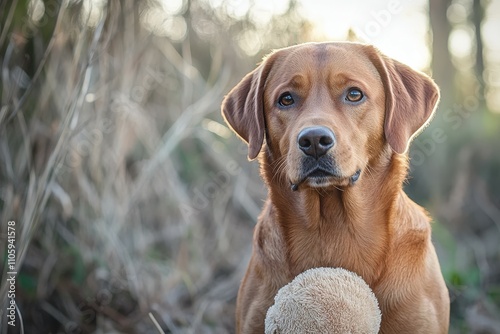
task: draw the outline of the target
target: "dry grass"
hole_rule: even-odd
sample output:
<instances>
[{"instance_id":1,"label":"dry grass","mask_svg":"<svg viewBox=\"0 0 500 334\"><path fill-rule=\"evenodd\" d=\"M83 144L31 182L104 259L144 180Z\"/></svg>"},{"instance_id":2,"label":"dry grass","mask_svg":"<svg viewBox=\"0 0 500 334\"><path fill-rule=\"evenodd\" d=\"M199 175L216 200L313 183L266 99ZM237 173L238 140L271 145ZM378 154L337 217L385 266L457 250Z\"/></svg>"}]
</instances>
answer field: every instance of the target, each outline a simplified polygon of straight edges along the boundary
<instances>
[{"instance_id":1,"label":"dry grass","mask_svg":"<svg viewBox=\"0 0 500 334\"><path fill-rule=\"evenodd\" d=\"M171 333L229 333L233 331L233 306L253 228L247 222L256 215L259 204L246 195L262 196L264 188L246 184L256 168L246 165L244 152L230 155L222 141L229 134L219 115L221 98L229 87L231 66L222 60L229 48L212 44L204 48L211 53L203 57L192 57L190 38L179 44L152 35L139 26L138 6L132 1L109 1L102 18L90 27L81 19L82 5L62 7L55 13L53 31L49 40L36 39L42 53L37 63L38 67L26 88L15 74L15 70L27 75L15 55L24 53L32 41L14 33L9 46L13 55L4 57L3 106L1 111L2 185L2 222L15 219L19 290L16 297L25 332L158 332L158 326ZM7 285L2 284L1 300L6 300ZM41 35L49 27L42 27L34 32ZM2 333L8 330L2 321ZM239 156L241 161L230 160Z\"/></svg>"}]
</instances>

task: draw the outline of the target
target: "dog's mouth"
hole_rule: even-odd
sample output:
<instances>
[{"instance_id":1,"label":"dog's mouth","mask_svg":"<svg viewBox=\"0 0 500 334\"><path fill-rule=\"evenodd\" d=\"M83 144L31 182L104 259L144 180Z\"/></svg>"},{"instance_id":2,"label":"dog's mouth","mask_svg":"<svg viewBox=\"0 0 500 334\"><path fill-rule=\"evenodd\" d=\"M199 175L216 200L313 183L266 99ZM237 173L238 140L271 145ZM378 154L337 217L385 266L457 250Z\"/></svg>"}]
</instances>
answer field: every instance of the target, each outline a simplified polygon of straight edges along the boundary
<instances>
[{"instance_id":1,"label":"dog's mouth","mask_svg":"<svg viewBox=\"0 0 500 334\"><path fill-rule=\"evenodd\" d=\"M361 174L361 169L357 169L355 173L349 176L345 176L338 173L337 169L326 169L319 166L312 169L302 175L297 182L291 182L291 188L293 191L297 191L300 185L307 182L310 187L317 188L323 188L333 186L343 186L354 185L358 180Z\"/></svg>"},{"instance_id":2,"label":"dog's mouth","mask_svg":"<svg viewBox=\"0 0 500 334\"><path fill-rule=\"evenodd\" d=\"M325 171L319 168L318 168L307 174L307 178L323 178L333 176L333 175L331 172Z\"/></svg>"}]
</instances>

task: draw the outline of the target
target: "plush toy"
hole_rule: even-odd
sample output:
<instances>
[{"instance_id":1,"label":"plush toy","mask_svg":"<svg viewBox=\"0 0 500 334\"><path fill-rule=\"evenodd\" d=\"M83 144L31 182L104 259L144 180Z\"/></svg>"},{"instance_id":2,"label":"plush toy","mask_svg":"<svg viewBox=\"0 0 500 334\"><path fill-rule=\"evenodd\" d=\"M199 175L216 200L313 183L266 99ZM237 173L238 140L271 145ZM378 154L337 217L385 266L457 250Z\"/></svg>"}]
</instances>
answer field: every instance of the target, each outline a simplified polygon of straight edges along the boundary
<instances>
[{"instance_id":1,"label":"plush toy","mask_svg":"<svg viewBox=\"0 0 500 334\"><path fill-rule=\"evenodd\" d=\"M378 333L381 320L381 314L376 297L364 280L356 274L341 268L314 268L301 273L291 282L280 289L275 297L275 304L268 309L265 321L265 334L322 333L364 333Z\"/></svg>"}]
</instances>

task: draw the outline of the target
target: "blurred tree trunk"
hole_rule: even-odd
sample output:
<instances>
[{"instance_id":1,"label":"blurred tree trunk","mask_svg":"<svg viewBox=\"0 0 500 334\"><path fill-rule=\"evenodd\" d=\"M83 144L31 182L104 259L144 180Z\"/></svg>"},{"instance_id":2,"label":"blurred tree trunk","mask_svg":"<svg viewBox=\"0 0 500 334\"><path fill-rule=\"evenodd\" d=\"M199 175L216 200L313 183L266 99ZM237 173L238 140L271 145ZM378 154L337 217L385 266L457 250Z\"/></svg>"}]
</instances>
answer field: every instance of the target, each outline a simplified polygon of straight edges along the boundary
<instances>
[{"instance_id":1,"label":"blurred tree trunk","mask_svg":"<svg viewBox=\"0 0 500 334\"><path fill-rule=\"evenodd\" d=\"M483 43L481 25L484 18L484 9L481 3L481 0L474 0L473 3L472 19L472 23L475 29L476 51L475 73L476 75L479 93L479 96L484 97L485 88L484 73ZM485 99L481 99L481 110L484 110L485 103Z\"/></svg>"},{"instance_id":2,"label":"blurred tree trunk","mask_svg":"<svg viewBox=\"0 0 500 334\"><path fill-rule=\"evenodd\" d=\"M436 82L440 86L441 92L441 106L446 108L450 106L454 100L454 85L455 69L451 61L451 56L448 49L448 41L451 30L451 26L447 18L447 10L451 0L429 0L429 15L432 34L432 66L433 76Z\"/></svg>"}]
</instances>

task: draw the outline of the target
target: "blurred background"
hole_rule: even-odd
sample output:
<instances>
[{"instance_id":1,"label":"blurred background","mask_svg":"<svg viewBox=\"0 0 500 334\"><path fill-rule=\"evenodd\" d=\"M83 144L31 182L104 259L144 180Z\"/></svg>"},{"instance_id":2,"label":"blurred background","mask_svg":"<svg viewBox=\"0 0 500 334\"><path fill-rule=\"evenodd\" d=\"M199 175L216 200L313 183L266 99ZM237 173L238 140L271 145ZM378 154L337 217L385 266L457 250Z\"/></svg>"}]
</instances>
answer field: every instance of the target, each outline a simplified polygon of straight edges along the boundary
<instances>
[{"instance_id":1,"label":"blurred background","mask_svg":"<svg viewBox=\"0 0 500 334\"><path fill-rule=\"evenodd\" d=\"M269 0L0 0L0 98L0 304L0 333L167 333L234 333L235 296L250 255L252 231L266 192L258 173L258 163L246 161L246 146L234 136L219 116L222 97L272 49L307 41L348 40L374 44L390 56L432 75L441 88L442 100L433 122L411 145L411 169L405 189L416 202L426 207L434 218L433 237L451 296L451 333L500 333L500 0L339 1ZM16 272L16 327L7 323L8 221L15 221Z\"/></svg>"}]
</instances>

